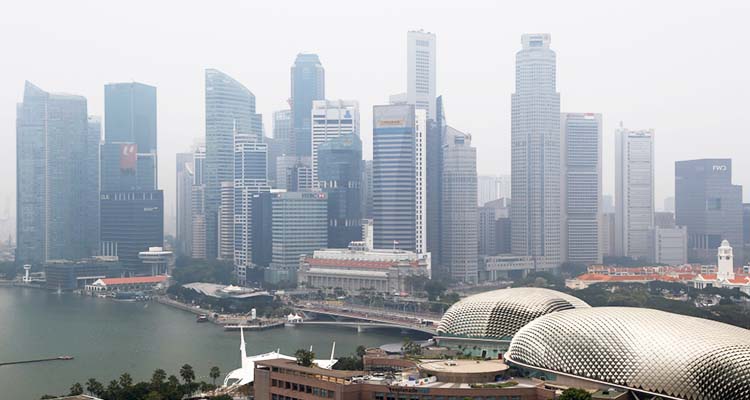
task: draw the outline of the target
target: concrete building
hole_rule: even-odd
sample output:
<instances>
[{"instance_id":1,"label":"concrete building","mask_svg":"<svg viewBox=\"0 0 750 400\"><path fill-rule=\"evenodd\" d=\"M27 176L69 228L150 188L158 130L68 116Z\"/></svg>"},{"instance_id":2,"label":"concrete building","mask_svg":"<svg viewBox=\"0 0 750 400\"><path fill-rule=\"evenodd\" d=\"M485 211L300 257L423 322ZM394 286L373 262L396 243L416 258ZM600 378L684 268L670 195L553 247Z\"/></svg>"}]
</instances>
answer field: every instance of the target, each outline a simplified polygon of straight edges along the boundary
<instances>
[{"instance_id":1,"label":"concrete building","mask_svg":"<svg viewBox=\"0 0 750 400\"><path fill-rule=\"evenodd\" d=\"M480 175L478 178L478 204L481 208L485 203L502 198L510 198L511 194L511 177L508 175L493 176L495 175Z\"/></svg>"},{"instance_id":2,"label":"concrete building","mask_svg":"<svg viewBox=\"0 0 750 400\"><path fill-rule=\"evenodd\" d=\"M176 251L178 255L190 256L192 253L192 229L193 225L192 216L192 189L195 178L194 176L193 153L176 153L176 160Z\"/></svg>"},{"instance_id":3,"label":"concrete building","mask_svg":"<svg viewBox=\"0 0 750 400\"><path fill-rule=\"evenodd\" d=\"M262 119L260 114L256 114L255 95L240 83L217 69L205 69L205 136L206 149L204 179L205 188L206 254L210 260L218 257L218 217L222 182L233 182L234 176L233 160L234 156L235 134L250 135L254 142L262 142Z\"/></svg>"},{"instance_id":4,"label":"concrete building","mask_svg":"<svg viewBox=\"0 0 750 400\"><path fill-rule=\"evenodd\" d=\"M362 202L361 198L362 190L361 186L362 148L361 140L358 135L351 133L332 138L320 144L316 151L318 155L318 185L320 190L328 194L328 248L346 248L350 242L362 240L361 231L362 214L361 209Z\"/></svg>"},{"instance_id":5,"label":"concrete building","mask_svg":"<svg viewBox=\"0 0 750 400\"><path fill-rule=\"evenodd\" d=\"M676 226L674 212L669 212L664 211L660 212L654 212L654 226L664 228L673 228Z\"/></svg>"},{"instance_id":6,"label":"concrete building","mask_svg":"<svg viewBox=\"0 0 750 400\"><path fill-rule=\"evenodd\" d=\"M700 160L679 161L675 162L675 217L677 225L686 226L688 234L688 257L691 262L706 263L713 259L715 250L723 240L739 244L744 243L743 226L742 186L732 184L732 159L698 159ZM735 266L741 266L744 260L743 246L737 245L734 254Z\"/></svg>"},{"instance_id":7,"label":"concrete building","mask_svg":"<svg viewBox=\"0 0 750 400\"><path fill-rule=\"evenodd\" d=\"M634 131L620 127L616 132L615 145L616 169L615 190L616 194L615 235L616 255L630 257L636 259L647 259L650 254L649 232L654 225L654 130L648 130Z\"/></svg>"},{"instance_id":8,"label":"concrete building","mask_svg":"<svg viewBox=\"0 0 750 400\"><path fill-rule=\"evenodd\" d=\"M234 243L233 258L235 266L247 267L252 264L253 243L252 216L252 198L255 193L270 192L271 188L268 183L267 176L267 144L244 141L235 139L234 177L233 189L234 193L233 208L233 227L234 233L233 237Z\"/></svg>"},{"instance_id":9,"label":"concrete building","mask_svg":"<svg viewBox=\"0 0 750 400\"><path fill-rule=\"evenodd\" d=\"M602 262L599 233L601 215L602 179L602 114L586 113L563 113L560 120L562 148L561 168L562 172L562 231L561 240L563 254L562 258L568 262L588 265Z\"/></svg>"},{"instance_id":10,"label":"concrete building","mask_svg":"<svg viewBox=\"0 0 750 400\"><path fill-rule=\"evenodd\" d=\"M442 239L440 245L442 267L448 272L453 280L476 284L478 280L478 249L476 245L479 241L478 224L477 199L476 149L471 145L471 135L463 133L449 126L446 131L445 143L443 147L442 218Z\"/></svg>"},{"instance_id":11,"label":"concrete building","mask_svg":"<svg viewBox=\"0 0 750 400\"><path fill-rule=\"evenodd\" d=\"M424 189L425 185L425 152L426 116L424 110L415 110L414 105L385 105L373 107L373 199L374 243L376 249L395 248L413 251L421 254L426 251L425 229L426 217Z\"/></svg>"},{"instance_id":12,"label":"concrete building","mask_svg":"<svg viewBox=\"0 0 750 400\"><path fill-rule=\"evenodd\" d=\"M432 33L420 30L407 32L407 87L406 98L407 104L415 105L417 109L426 111L426 119L435 119L436 113L436 35Z\"/></svg>"},{"instance_id":13,"label":"concrete building","mask_svg":"<svg viewBox=\"0 0 750 400\"><path fill-rule=\"evenodd\" d=\"M410 292L411 288L407 285L407 277L416 275L430 277L430 263L429 256L417 254L413 252L402 250L374 250L367 248L363 242L354 242L345 249L327 249L314 251L312 255L304 258L300 261L299 276L299 285L309 288L329 289L340 288L348 293L355 294L363 290L374 289L377 293L390 294L398 294Z\"/></svg>"},{"instance_id":14,"label":"concrete building","mask_svg":"<svg viewBox=\"0 0 750 400\"><path fill-rule=\"evenodd\" d=\"M551 35L547 34L524 34L522 38L522 48L516 55L516 87L511 99L512 107L511 129L512 151L511 157L513 206L511 210L512 232L512 252L517 256L532 256L541 269L557 268L562 261L561 235L560 122L560 97L556 90L556 54L550 48Z\"/></svg>"},{"instance_id":15,"label":"concrete building","mask_svg":"<svg viewBox=\"0 0 750 400\"><path fill-rule=\"evenodd\" d=\"M272 192L265 192L253 193L250 200L251 220L251 230L252 264L257 266L268 267L272 260L272 205L273 189Z\"/></svg>"},{"instance_id":16,"label":"concrete building","mask_svg":"<svg viewBox=\"0 0 750 400\"><path fill-rule=\"evenodd\" d=\"M481 258L479 268L479 273L481 281L509 281L518 280L524 278L527 274L536 270L534 257L526 256L518 256L510 254L500 254L493 256L485 256Z\"/></svg>"},{"instance_id":17,"label":"concrete building","mask_svg":"<svg viewBox=\"0 0 750 400\"><path fill-rule=\"evenodd\" d=\"M17 237L16 262L39 263L46 260L61 259L74 260L94 256L98 247L98 227L99 217L97 211L99 168L98 162L99 152L100 125L93 121L89 121L86 98L73 95L48 93L26 81L23 101L17 105L16 134L16 171Z\"/></svg>"},{"instance_id":18,"label":"concrete building","mask_svg":"<svg viewBox=\"0 0 750 400\"><path fill-rule=\"evenodd\" d=\"M110 277L119 277L123 273L122 266L114 257L94 257L74 261L62 260L50 260L44 263L45 278L44 287L50 290L54 290L67 291L79 289L84 289L87 284L91 284L98 279Z\"/></svg>"},{"instance_id":19,"label":"concrete building","mask_svg":"<svg viewBox=\"0 0 750 400\"><path fill-rule=\"evenodd\" d=\"M440 246L442 239L442 217L443 195L442 191L443 177L443 145L447 127L442 97L440 95L436 100L435 116L427 121L426 152L425 210L426 216L426 248L431 254L432 263L436 266L436 271L445 272L442 266Z\"/></svg>"},{"instance_id":20,"label":"concrete building","mask_svg":"<svg viewBox=\"0 0 750 400\"><path fill-rule=\"evenodd\" d=\"M604 213L601 215L600 228L600 246L603 257L616 255L615 236L615 214L611 212L609 213Z\"/></svg>"},{"instance_id":21,"label":"concrete building","mask_svg":"<svg viewBox=\"0 0 750 400\"><path fill-rule=\"evenodd\" d=\"M488 202L483 206L478 208L479 224L479 245L478 250L480 256L492 256L500 254L509 254L511 251L511 228L509 215L510 213L510 199L502 198Z\"/></svg>"},{"instance_id":22,"label":"concrete building","mask_svg":"<svg viewBox=\"0 0 750 400\"><path fill-rule=\"evenodd\" d=\"M156 111L157 107L156 88L152 86L136 82L126 82L124 83L113 83L105 85L105 142L110 143L134 143L140 153L157 153L157 116Z\"/></svg>"},{"instance_id":23,"label":"concrete building","mask_svg":"<svg viewBox=\"0 0 750 400\"><path fill-rule=\"evenodd\" d=\"M234 185L232 181L221 183L220 202L218 212L218 237L217 239L218 253L217 259L228 261L233 261L234 255L234 189Z\"/></svg>"},{"instance_id":24,"label":"concrete building","mask_svg":"<svg viewBox=\"0 0 750 400\"><path fill-rule=\"evenodd\" d=\"M351 100L316 100L312 102L312 136L311 163L313 183L314 187L318 187L318 147L327 141L345 135L351 135L360 136L359 106L357 101Z\"/></svg>"},{"instance_id":25,"label":"concrete building","mask_svg":"<svg viewBox=\"0 0 750 400\"><path fill-rule=\"evenodd\" d=\"M296 273L299 266L300 256L312 254L314 250L325 248L327 244L327 194L320 192L287 192L272 194L272 263L266 280L273 283L286 282L295 283L297 279Z\"/></svg>"},{"instance_id":26,"label":"concrete building","mask_svg":"<svg viewBox=\"0 0 750 400\"><path fill-rule=\"evenodd\" d=\"M307 54L299 53L296 58L291 70L291 106L292 126L294 134L295 151L288 155L295 155L299 157L312 157L312 127L311 112L314 100L325 100L325 72L317 54Z\"/></svg>"},{"instance_id":27,"label":"concrete building","mask_svg":"<svg viewBox=\"0 0 750 400\"><path fill-rule=\"evenodd\" d=\"M373 215L373 160L363 160L362 176L361 180L362 190L362 206L361 208L364 218L372 219Z\"/></svg>"},{"instance_id":28,"label":"concrete building","mask_svg":"<svg viewBox=\"0 0 750 400\"><path fill-rule=\"evenodd\" d=\"M139 252L138 257L145 266L150 267L151 271L150 276L167 275L169 271L169 266L173 258L173 252L160 247L150 247L148 250Z\"/></svg>"},{"instance_id":29,"label":"concrete building","mask_svg":"<svg viewBox=\"0 0 750 400\"><path fill-rule=\"evenodd\" d=\"M277 181L276 188L296 192L313 190L312 169L310 165L311 161L311 157L301 157L284 155L278 157L276 162L277 176Z\"/></svg>"},{"instance_id":30,"label":"concrete building","mask_svg":"<svg viewBox=\"0 0 750 400\"><path fill-rule=\"evenodd\" d=\"M277 141L281 144L281 154L285 154L290 155L294 154L294 133L292 123L292 109L286 109L273 112L273 139ZM269 165L269 171L272 169Z\"/></svg>"},{"instance_id":31,"label":"concrete building","mask_svg":"<svg viewBox=\"0 0 750 400\"><path fill-rule=\"evenodd\" d=\"M652 244L651 244L653 253L651 259L658 264L664 264L672 266L684 265L688 262L687 251L687 240L688 236L686 227L678 227L664 228L656 226L651 232Z\"/></svg>"}]
</instances>

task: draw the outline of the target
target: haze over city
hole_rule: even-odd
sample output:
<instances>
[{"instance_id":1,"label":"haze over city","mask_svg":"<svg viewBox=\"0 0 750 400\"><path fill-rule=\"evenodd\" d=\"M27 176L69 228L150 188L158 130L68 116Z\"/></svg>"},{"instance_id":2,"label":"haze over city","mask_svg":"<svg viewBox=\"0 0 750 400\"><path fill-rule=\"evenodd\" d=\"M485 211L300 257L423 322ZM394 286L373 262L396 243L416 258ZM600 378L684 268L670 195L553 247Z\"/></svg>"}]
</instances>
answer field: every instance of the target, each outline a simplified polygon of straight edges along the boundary
<instances>
[{"instance_id":1,"label":"haze over city","mask_svg":"<svg viewBox=\"0 0 750 400\"><path fill-rule=\"evenodd\" d=\"M290 95L289 70L298 52L317 52L326 71L326 98L356 99L360 102L364 158L372 159L372 105L387 103L389 95L402 92L406 81L404 31L421 28L437 35L437 94L443 95L450 123L473 135L479 174L510 174L510 98L514 85L514 55L519 49L522 32L550 32L557 57L557 82L563 112L595 112L603 114L603 194L614 194L614 131L621 121L630 129L655 129L656 208L661 209L663 198L674 195L674 160L711 157L733 158L734 183L750 187L750 158L743 156L750 119L744 94L750 90L750 81L746 76L750 61L745 51L750 39L743 29L750 14L747 2L612 2L586 1L564 2L408 2L388 1L373 3L329 2L324 4L304 2L116 2L78 1L53 2L26 1L5 4L0 15L0 41L5 52L0 80L0 141L0 167L7 173L0 175L0 201L13 203L15 188L15 104L21 101L25 79L48 91L79 94L87 97L89 114L103 115L104 83L137 80L158 87L159 186L165 190L166 215L174 214L174 156L204 136L204 68L218 68L244 84L255 94L267 136L271 134L272 112L285 108ZM173 231L173 221L166 220L167 231Z\"/></svg>"}]
</instances>

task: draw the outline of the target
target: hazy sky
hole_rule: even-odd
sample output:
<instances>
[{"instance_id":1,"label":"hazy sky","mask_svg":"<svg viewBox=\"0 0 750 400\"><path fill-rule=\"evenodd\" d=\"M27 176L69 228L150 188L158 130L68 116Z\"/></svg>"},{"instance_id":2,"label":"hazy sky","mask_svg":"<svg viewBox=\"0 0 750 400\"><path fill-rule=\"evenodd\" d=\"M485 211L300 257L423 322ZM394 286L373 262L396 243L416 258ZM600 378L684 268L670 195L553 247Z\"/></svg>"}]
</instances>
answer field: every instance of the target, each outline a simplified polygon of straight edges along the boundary
<instances>
[{"instance_id":1,"label":"hazy sky","mask_svg":"<svg viewBox=\"0 0 750 400\"><path fill-rule=\"evenodd\" d=\"M437 91L445 97L448 124L473 134L480 174L501 174L510 172L510 95L514 89L514 63L522 32L550 32L558 63L558 88L563 112L596 112L604 114L604 194L613 192L614 168L614 130L621 120L631 129L654 128L656 133L657 208L661 208L663 198L674 193L674 160L716 157L732 157L735 183L750 187L749 127L750 61L750 3L746 1L486 1L242 1L5 1L0 8L0 175L0 210L15 197L15 104L22 99L24 79L46 90L73 93L88 97L89 114L102 115L104 83L134 80L158 86L159 184L166 192L168 214L173 214L175 153L188 150L195 139L204 136L204 67L218 68L240 81L256 95L258 109L270 135L272 111L284 108L290 92L289 69L298 52L318 52L325 69L327 98L359 100L366 157L371 158L371 106L386 103L389 95L406 90L406 31L420 28L437 34Z\"/></svg>"}]
</instances>

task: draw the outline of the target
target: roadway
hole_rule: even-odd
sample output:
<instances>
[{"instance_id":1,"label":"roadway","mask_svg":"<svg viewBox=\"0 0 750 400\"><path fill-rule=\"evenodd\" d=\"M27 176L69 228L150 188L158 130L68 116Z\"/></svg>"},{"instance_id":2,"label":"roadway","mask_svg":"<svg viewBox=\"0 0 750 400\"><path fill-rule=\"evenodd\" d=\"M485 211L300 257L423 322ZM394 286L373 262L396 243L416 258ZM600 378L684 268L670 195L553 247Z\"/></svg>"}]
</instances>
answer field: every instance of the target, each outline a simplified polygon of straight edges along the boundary
<instances>
[{"instance_id":1,"label":"roadway","mask_svg":"<svg viewBox=\"0 0 750 400\"><path fill-rule=\"evenodd\" d=\"M301 312L327 315L335 317L369 321L379 323L379 326L389 326L414 330L430 334L436 334L436 326L438 322L435 315L424 315L403 313L390 310L376 309L366 307L346 305L338 306L325 303L309 302L308 303L295 305L295 309ZM431 321L431 324L426 324L422 321Z\"/></svg>"}]
</instances>

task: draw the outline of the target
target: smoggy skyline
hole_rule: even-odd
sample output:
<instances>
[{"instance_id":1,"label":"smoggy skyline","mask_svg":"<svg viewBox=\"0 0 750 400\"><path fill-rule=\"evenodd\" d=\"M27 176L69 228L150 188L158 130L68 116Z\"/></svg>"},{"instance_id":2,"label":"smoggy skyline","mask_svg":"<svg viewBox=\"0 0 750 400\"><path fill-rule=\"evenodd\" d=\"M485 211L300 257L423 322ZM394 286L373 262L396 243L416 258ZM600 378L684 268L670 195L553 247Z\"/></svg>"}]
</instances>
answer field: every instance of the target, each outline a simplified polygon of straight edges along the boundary
<instances>
[{"instance_id":1,"label":"smoggy skyline","mask_svg":"<svg viewBox=\"0 0 750 400\"><path fill-rule=\"evenodd\" d=\"M255 94L267 135L271 134L273 111L285 108L290 94L290 68L298 52L317 52L326 71L326 94L328 99L353 99L360 102L364 156L372 158L372 105L386 104L389 95L406 91L406 31L423 29L437 34L437 95L444 95L448 124L473 135L480 175L510 173L510 97L515 85L514 62L523 32L550 32L557 57L557 82L562 112L594 112L603 114L604 165L604 194L614 194L614 131L621 120L628 129L655 129L657 210L674 189L674 161L698 158L733 158L734 182L750 188L750 157L745 156L750 113L746 113L750 62L745 50L750 41L743 28L750 9L744 2L693 3L687 2L637 2L605 4L593 1L509 4L498 2L381 2L370 4L286 2L251 3L145 2L122 3L85 1L55 2L28 1L5 6L0 16L0 42L5 53L0 81L0 169L0 202L15 194L15 104L22 100L24 79L48 91L78 94L88 98L89 115L103 115L104 83L135 81L157 86L158 117L159 186L165 190L167 215L174 214L175 153L186 151L204 135L204 68L217 68L237 79ZM165 223L171 232L173 220Z\"/></svg>"}]
</instances>

